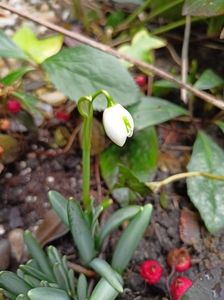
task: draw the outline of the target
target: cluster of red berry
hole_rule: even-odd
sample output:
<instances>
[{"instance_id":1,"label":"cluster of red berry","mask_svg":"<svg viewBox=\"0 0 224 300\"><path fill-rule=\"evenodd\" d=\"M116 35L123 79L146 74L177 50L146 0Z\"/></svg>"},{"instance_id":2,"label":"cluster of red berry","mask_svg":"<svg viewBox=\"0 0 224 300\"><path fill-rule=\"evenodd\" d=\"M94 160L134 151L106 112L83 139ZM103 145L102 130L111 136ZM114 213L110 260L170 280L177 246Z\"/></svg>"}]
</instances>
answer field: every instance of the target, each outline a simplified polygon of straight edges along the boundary
<instances>
[{"instance_id":1,"label":"cluster of red berry","mask_svg":"<svg viewBox=\"0 0 224 300\"><path fill-rule=\"evenodd\" d=\"M187 270L191 267L191 258L188 252L185 248L180 248L178 249L174 249L169 252L167 259L167 264L172 268L171 274L174 275L175 271L181 273ZM160 263L154 260L146 260L140 267L140 273L146 282L152 285L157 284L160 280L163 274L164 270ZM185 293L192 285L192 281L188 278L184 276L177 276L172 282L169 287L170 293L172 300L180 300Z\"/></svg>"}]
</instances>

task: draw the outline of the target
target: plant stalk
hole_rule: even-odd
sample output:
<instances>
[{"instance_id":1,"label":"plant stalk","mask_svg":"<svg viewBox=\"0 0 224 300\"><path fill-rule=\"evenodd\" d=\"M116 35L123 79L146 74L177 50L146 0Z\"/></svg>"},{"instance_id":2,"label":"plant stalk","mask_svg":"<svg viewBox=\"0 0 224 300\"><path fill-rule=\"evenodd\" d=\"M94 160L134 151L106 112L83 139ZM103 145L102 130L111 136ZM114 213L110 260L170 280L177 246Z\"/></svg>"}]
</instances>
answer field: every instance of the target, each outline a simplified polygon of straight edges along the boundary
<instances>
[{"instance_id":1,"label":"plant stalk","mask_svg":"<svg viewBox=\"0 0 224 300\"><path fill-rule=\"evenodd\" d=\"M210 179L224 181L224 176L215 174L208 173L206 172L194 171L192 172L186 172L173 175L161 181L154 182L150 182L146 183L147 186L155 193L156 193L163 187L169 184L179 180L191 177L201 176Z\"/></svg>"},{"instance_id":2,"label":"plant stalk","mask_svg":"<svg viewBox=\"0 0 224 300\"><path fill-rule=\"evenodd\" d=\"M91 208L90 191L90 160L91 140L92 125L93 117L93 108L92 104L88 104L88 116L84 118L83 127L83 146L82 144L83 150L82 158L83 172L83 201L84 207L87 211Z\"/></svg>"}]
</instances>

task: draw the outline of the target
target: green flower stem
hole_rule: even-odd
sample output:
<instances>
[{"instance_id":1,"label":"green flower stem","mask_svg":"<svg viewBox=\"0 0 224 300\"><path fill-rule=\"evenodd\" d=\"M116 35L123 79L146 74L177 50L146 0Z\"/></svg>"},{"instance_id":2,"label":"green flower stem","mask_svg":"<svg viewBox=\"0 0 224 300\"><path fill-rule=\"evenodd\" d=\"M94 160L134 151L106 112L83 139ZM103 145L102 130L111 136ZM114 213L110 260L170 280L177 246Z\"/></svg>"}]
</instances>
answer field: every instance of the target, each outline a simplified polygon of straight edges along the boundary
<instances>
[{"instance_id":1,"label":"green flower stem","mask_svg":"<svg viewBox=\"0 0 224 300\"><path fill-rule=\"evenodd\" d=\"M88 117L84 117L83 128L83 146L82 144L83 152L82 158L83 172L83 201L84 207L85 209L89 210L91 206L90 193L90 160L91 140L91 133L93 117L93 107L91 101L88 106Z\"/></svg>"},{"instance_id":2,"label":"green flower stem","mask_svg":"<svg viewBox=\"0 0 224 300\"><path fill-rule=\"evenodd\" d=\"M216 180L224 181L224 176L215 174L208 173L206 172L195 171L193 172L187 172L173 175L161 181L155 182L150 182L146 183L147 186L155 193L156 193L163 187L169 184L179 180L191 177L201 176L209 179Z\"/></svg>"},{"instance_id":3,"label":"green flower stem","mask_svg":"<svg viewBox=\"0 0 224 300\"><path fill-rule=\"evenodd\" d=\"M113 106L115 103L112 98L107 91L103 90L99 90L91 96L81 97L78 102L78 110L84 120L83 122L82 141L82 157L83 179L83 203L84 207L87 211L91 210L90 187L90 162L91 140L92 129L93 115L93 102L99 95L103 94L106 98L108 107Z\"/></svg>"}]
</instances>

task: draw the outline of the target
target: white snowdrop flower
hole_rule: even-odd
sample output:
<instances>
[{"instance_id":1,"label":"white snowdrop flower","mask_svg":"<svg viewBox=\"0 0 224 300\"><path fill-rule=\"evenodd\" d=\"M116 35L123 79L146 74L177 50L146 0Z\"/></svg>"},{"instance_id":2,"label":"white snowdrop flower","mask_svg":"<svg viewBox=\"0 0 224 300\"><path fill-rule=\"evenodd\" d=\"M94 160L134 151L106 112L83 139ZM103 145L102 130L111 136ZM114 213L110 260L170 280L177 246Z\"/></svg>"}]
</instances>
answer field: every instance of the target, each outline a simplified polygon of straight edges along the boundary
<instances>
[{"instance_id":1,"label":"white snowdrop flower","mask_svg":"<svg viewBox=\"0 0 224 300\"><path fill-rule=\"evenodd\" d=\"M127 137L131 137L133 134L134 127L134 123L133 119L131 115L122 105L118 104L113 104L115 105L110 106L104 110L103 115L103 123L107 136L116 144L121 147L125 144Z\"/></svg>"}]
</instances>

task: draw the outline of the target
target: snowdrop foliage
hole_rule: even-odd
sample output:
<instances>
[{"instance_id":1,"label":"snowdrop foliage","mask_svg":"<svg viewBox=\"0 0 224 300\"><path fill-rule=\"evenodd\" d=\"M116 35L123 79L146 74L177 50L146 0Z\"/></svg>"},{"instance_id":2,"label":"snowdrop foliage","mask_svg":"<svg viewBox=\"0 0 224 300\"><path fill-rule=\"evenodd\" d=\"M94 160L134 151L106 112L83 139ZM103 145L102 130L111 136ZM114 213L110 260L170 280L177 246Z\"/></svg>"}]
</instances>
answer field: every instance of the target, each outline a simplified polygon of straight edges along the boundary
<instances>
[{"instance_id":1,"label":"snowdrop foliage","mask_svg":"<svg viewBox=\"0 0 224 300\"><path fill-rule=\"evenodd\" d=\"M103 115L103 123L107 136L116 144L121 147L125 144L127 137L131 137L133 134L134 127L134 123L133 119L131 115L122 105L118 104L113 104L115 105L110 106L104 110Z\"/></svg>"}]
</instances>

